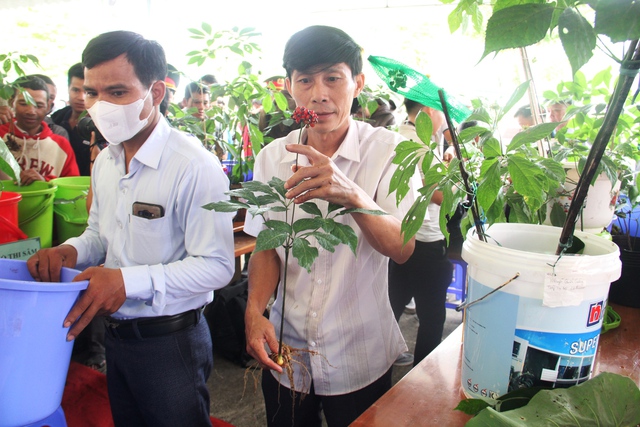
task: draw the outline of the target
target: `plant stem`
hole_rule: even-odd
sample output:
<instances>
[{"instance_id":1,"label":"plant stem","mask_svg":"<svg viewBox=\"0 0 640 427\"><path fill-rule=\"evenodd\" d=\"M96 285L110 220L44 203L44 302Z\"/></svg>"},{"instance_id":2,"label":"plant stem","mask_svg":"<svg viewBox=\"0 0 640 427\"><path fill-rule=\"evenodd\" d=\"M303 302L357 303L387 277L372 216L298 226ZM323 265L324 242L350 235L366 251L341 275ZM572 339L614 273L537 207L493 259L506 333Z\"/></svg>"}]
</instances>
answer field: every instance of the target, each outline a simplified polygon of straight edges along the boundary
<instances>
[{"instance_id":1,"label":"plant stem","mask_svg":"<svg viewBox=\"0 0 640 427\"><path fill-rule=\"evenodd\" d=\"M560 237L555 255L559 255L570 246L569 242L574 233L577 217L582 207L592 180L614 130L625 102L640 66L640 46L637 39L630 42L630 46L620 67L626 72L621 72L612 97L610 101L601 126L590 150L582 173L577 184Z\"/></svg>"},{"instance_id":2,"label":"plant stem","mask_svg":"<svg viewBox=\"0 0 640 427\"><path fill-rule=\"evenodd\" d=\"M288 261L290 248L290 244L285 247L285 269L283 275L282 303L282 309L280 326L280 330L278 348L278 356L282 355L283 340L284 318L286 294L287 272Z\"/></svg>"},{"instance_id":3,"label":"plant stem","mask_svg":"<svg viewBox=\"0 0 640 427\"><path fill-rule=\"evenodd\" d=\"M439 88L438 92L448 128L449 128L450 133L457 157L459 160L459 166L461 175L465 188L476 231L480 240L486 242L486 239L482 225L480 220L478 203L474 192L469 183L469 175L465 169L459 143L457 137L453 124L450 117L445 99L443 90Z\"/></svg>"}]
</instances>

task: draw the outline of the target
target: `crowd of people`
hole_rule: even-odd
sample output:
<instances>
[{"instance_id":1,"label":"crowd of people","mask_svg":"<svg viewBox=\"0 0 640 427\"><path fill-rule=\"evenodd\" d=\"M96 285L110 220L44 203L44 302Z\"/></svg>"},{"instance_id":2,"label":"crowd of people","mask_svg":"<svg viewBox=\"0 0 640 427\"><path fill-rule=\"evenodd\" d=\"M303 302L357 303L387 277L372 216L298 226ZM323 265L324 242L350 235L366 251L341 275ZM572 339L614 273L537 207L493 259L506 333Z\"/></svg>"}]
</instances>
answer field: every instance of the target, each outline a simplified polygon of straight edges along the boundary
<instances>
[{"instance_id":1,"label":"crowd of people","mask_svg":"<svg viewBox=\"0 0 640 427\"><path fill-rule=\"evenodd\" d=\"M173 128L165 118L168 104L174 104L181 74L167 63L162 46L130 31L116 31L98 35L87 44L80 62L68 68L68 106L51 114L57 88L45 75L28 76L16 82L18 89L7 107L0 107L0 134L20 165L22 184L65 176L91 175L92 201L87 228L82 235L37 252L26 263L35 280L58 281L62 266L81 269L77 279L90 282L64 321L69 340L86 338L84 363L106 372L112 413L116 426L209 426L210 397L206 384L214 363L211 338L202 309L213 300L213 291L227 285L235 272L232 214L201 209L204 204L228 199L229 182L216 155L193 136ZM405 98L407 116L396 132L385 128L393 124L395 106L383 101L372 115L354 103L365 87L361 47L347 34L334 27L310 26L291 36L284 49L283 64L286 74L280 83L292 105L315 110L319 123L303 129L288 130L263 148L255 158L254 179L265 182L276 176L285 181L286 196L298 205L312 199L324 213L331 202L349 208L386 211L380 216L354 212L341 218L359 237L355 254L343 244L332 251L321 250L311 271L289 264L286 311L282 313L284 254L282 248L254 252L248 264L249 290L245 317L247 350L264 369L262 383L268 426L321 426L323 417L329 426L347 426L391 387L392 366L409 353L397 321L412 297L415 301L420 326L412 363L417 364L441 342L446 293L452 274L447 244L437 222L442 194L434 193L419 234L404 244L399 227L422 184L418 175L411 181L411 191L398 205L387 189L396 167L392 162L398 142L417 137L414 124L417 113L427 113L433 122L433 141L442 141L445 127L442 112ZM180 106L198 119L205 119L216 77L208 75L187 85ZM305 350L291 379L271 357L281 333L289 346ZM286 220L288 213L273 211L245 218L244 231L256 237L270 220ZM93 129L81 123L84 114L90 116ZM447 161L451 153L444 150L436 155ZM269 318L263 315L275 296ZM369 120L354 120L354 113Z\"/></svg>"}]
</instances>

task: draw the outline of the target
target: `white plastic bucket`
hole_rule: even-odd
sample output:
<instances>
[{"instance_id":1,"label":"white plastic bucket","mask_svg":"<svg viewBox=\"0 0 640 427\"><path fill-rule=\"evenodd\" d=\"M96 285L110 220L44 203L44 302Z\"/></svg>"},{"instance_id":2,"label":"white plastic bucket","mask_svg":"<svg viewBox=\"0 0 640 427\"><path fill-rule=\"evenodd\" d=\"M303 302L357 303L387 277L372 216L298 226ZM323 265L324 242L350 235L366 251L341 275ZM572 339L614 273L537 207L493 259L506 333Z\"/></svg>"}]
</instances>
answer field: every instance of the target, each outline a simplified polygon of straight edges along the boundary
<instances>
[{"instance_id":1,"label":"white plastic bucket","mask_svg":"<svg viewBox=\"0 0 640 427\"><path fill-rule=\"evenodd\" d=\"M28 425L47 418L60 407L72 351L73 343L66 340L68 328L63 328L63 322L81 291L87 288L88 281L71 282L79 271L63 268L60 283L35 282L29 273L25 261L0 259L0 427L11 427Z\"/></svg>"},{"instance_id":2,"label":"white plastic bucket","mask_svg":"<svg viewBox=\"0 0 640 427\"><path fill-rule=\"evenodd\" d=\"M561 229L549 226L524 224L495 224L487 229L488 242L480 242L474 230L470 230L463 246L462 257L467 263L468 287L467 302L472 303L507 282L519 273L519 277L484 299L467 307L465 317L461 385L466 395L475 398L492 399L518 388L537 386L567 387L589 380L595 356L610 283L620 276L621 266L618 247L610 241L592 234L581 232L574 233L586 244L582 255L564 255L559 260L555 253Z\"/></svg>"}]
</instances>

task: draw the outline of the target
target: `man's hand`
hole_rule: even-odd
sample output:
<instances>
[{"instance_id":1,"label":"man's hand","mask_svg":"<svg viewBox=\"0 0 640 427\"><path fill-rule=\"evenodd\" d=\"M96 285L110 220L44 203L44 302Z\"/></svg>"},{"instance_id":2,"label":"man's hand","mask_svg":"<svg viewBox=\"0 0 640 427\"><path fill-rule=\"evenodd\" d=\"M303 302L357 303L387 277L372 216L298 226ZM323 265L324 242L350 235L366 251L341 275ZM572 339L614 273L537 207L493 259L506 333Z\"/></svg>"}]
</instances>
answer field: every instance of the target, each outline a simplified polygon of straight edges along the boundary
<instances>
[{"instance_id":1,"label":"man's hand","mask_svg":"<svg viewBox=\"0 0 640 427\"><path fill-rule=\"evenodd\" d=\"M443 161L447 163L448 163L455 158L455 149L453 145L450 145L445 151L443 154Z\"/></svg>"},{"instance_id":2,"label":"man's hand","mask_svg":"<svg viewBox=\"0 0 640 427\"><path fill-rule=\"evenodd\" d=\"M21 171L20 175L20 179L21 185L28 185L36 181L46 181L44 177L34 169L29 169Z\"/></svg>"},{"instance_id":3,"label":"man's hand","mask_svg":"<svg viewBox=\"0 0 640 427\"><path fill-rule=\"evenodd\" d=\"M262 368L273 370L282 373L282 367L270 359L265 349L265 344L267 344L271 352L277 352L279 347L274 328L270 321L260 313L250 313L248 310L245 314L245 320L246 348L248 353L260 364Z\"/></svg>"},{"instance_id":4,"label":"man's hand","mask_svg":"<svg viewBox=\"0 0 640 427\"><path fill-rule=\"evenodd\" d=\"M13 114L11 108L8 106L0 106L0 125L1 125L12 122L13 120Z\"/></svg>"},{"instance_id":5,"label":"man's hand","mask_svg":"<svg viewBox=\"0 0 640 427\"><path fill-rule=\"evenodd\" d=\"M285 183L285 187L288 191L286 197L295 199L295 203L299 204L315 198L341 205L346 208L363 207L356 202L362 195L362 189L345 176L338 168L329 157L322 154L312 147L307 145L291 144L286 147L288 151L307 156L311 166L298 166L294 173Z\"/></svg>"},{"instance_id":6,"label":"man's hand","mask_svg":"<svg viewBox=\"0 0 640 427\"><path fill-rule=\"evenodd\" d=\"M27 260L27 266L30 273L35 280L41 282L60 282L60 272L62 267L75 268L77 261L77 251L72 245L60 245L53 248L42 249L37 252Z\"/></svg>"},{"instance_id":7,"label":"man's hand","mask_svg":"<svg viewBox=\"0 0 640 427\"><path fill-rule=\"evenodd\" d=\"M67 340L71 341L87 326L96 315L108 315L113 313L121 307L126 299L126 293L122 273L120 269L110 269L102 267L90 267L75 277L74 281L90 280L87 290L83 292L65 319L63 325L66 328L72 326L67 335Z\"/></svg>"}]
</instances>

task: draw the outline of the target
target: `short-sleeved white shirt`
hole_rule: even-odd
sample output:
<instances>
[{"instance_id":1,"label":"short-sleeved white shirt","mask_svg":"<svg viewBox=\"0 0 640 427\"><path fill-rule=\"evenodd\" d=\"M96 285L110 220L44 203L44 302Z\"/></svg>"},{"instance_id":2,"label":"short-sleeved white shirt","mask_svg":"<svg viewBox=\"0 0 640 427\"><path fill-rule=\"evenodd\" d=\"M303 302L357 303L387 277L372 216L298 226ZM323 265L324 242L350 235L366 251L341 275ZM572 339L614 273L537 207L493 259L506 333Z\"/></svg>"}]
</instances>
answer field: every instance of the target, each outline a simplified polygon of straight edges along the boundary
<instances>
[{"instance_id":1,"label":"short-sleeved white shirt","mask_svg":"<svg viewBox=\"0 0 640 427\"><path fill-rule=\"evenodd\" d=\"M358 236L357 258L345 244L337 246L334 253L324 250L313 240L312 245L319 248L319 255L309 273L298 266L297 260L291 256L288 268L284 332L284 342L290 346L318 352L318 356L304 356L304 362L309 374L300 366L294 363L296 390L307 390L312 378L316 394L322 395L339 395L359 390L381 377L391 366L397 356L407 348L389 303L388 292L388 258L378 252L368 243L351 215L339 216L339 221L352 227ZM351 120L349 131L332 160L343 173L370 195L385 212L402 219L414 200L415 194L411 191L397 207L394 194L388 194L390 180L396 166L391 163L396 145L403 139L400 135L382 128L374 128L367 124ZM285 145L298 143L299 131L294 131L286 137L271 142L257 155L254 171L254 180L268 182L274 175L286 181L292 174L291 168L296 155L285 150ZM276 300L272 308L270 318L278 335L282 316L281 281ZM255 237L263 228L263 219L259 216L252 218L247 214L244 230ZM268 212L265 216L269 219L285 220L285 213ZM274 374L282 384L290 385L286 375ZM284 249L280 247L277 251L284 272ZM313 200L324 213L327 208L327 202ZM297 207L294 218L309 216ZM300 155L298 165L308 165L307 157Z\"/></svg>"}]
</instances>

